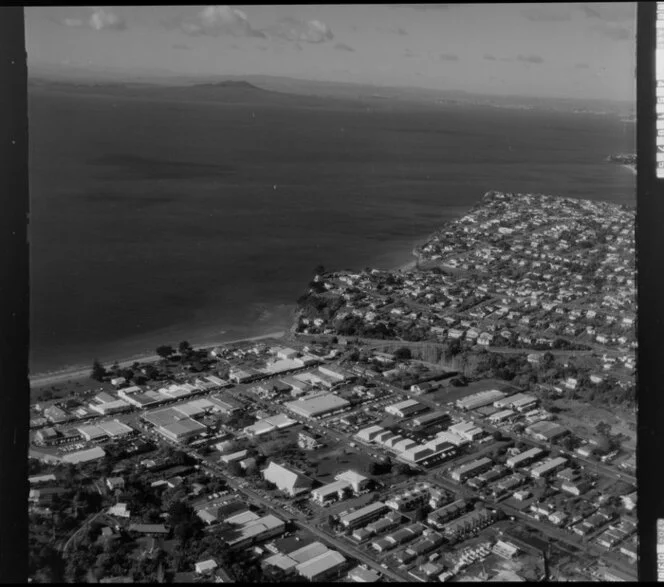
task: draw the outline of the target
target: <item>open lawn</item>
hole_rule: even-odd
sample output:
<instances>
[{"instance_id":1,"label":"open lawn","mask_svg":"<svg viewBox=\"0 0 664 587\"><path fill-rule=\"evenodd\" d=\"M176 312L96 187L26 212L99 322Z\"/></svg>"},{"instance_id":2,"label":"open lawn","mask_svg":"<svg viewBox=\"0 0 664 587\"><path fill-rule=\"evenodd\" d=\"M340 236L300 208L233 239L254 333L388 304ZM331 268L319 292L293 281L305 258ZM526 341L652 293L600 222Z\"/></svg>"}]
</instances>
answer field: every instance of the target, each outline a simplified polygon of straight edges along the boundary
<instances>
[{"instance_id":1,"label":"open lawn","mask_svg":"<svg viewBox=\"0 0 664 587\"><path fill-rule=\"evenodd\" d=\"M611 430L613 434L622 433L630 438L622 443L624 449L635 451L636 441L636 430L632 428L635 422L635 413L622 410L596 407L574 400L556 400L555 404L562 410L558 415L561 425L568 427L573 433L582 438L586 438L596 435L595 427L600 422L605 422L611 426Z\"/></svg>"},{"instance_id":2,"label":"open lawn","mask_svg":"<svg viewBox=\"0 0 664 587\"><path fill-rule=\"evenodd\" d=\"M343 447L338 447L322 453L318 453L319 458L317 467L315 469L315 476L323 483L329 483L333 481L336 474L351 469L361 474L367 474L368 461L364 455L349 450ZM344 449L348 451L348 454L344 454Z\"/></svg>"}]
</instances>

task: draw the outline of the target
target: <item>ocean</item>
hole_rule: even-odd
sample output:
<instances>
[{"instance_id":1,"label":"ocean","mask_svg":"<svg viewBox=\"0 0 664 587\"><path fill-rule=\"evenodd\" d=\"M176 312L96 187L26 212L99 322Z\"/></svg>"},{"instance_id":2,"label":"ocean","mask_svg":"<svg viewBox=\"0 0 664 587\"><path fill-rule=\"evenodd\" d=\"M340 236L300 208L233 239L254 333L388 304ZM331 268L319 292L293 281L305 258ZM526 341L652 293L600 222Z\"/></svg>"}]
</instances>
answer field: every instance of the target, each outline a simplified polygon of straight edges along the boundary
<instances>
[{"instance_id":1,"label":"ocean","mask_svg":"<svg viewBox=\"0 0 664 587\"><path fill-rule=\"evenodd\" d=\"M158 344L233 339L289 328L294 301L305 291L317 264L332 269L392 268L411 260L411 248L449 220L462 214L489 190L542 193L635 204L635 176L627 170L604 160L609 153L635 150L635 125L607 117L449 106L346 104L320 102L316 107L301 107L287 100L238 103L187 100L185 92L174 99L128 92L92 93L77 90L31 87L29 105L30 140L31 374L89 365L95 357L107 362L153 351Z\"/></svg>"}]
</instances>

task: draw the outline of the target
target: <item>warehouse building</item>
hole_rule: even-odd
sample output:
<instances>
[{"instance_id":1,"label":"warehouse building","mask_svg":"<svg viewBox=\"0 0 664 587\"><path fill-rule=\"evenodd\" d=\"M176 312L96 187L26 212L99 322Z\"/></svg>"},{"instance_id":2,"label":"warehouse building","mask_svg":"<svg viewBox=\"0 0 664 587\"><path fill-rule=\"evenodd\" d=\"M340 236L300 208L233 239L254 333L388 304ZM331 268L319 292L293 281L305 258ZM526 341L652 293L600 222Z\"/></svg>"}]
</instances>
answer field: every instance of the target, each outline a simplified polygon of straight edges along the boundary
<instances>
[{"instance_id":1,"label":"warehouse building","mask_svg":"<svg viewBox=\"0 0 664 587\"><path fill-rule=\"evenodd\" d=\"M536 439L541 441L548 442L569 434L569 431L565 428L555 423L546 421L538 422L528 427L525 431Z\"/></svg>"},{"instance_id":2,"label":"warehouse building","mask_svg":"<svg viewBox=\"0 0 664 587\"><path fill-rule=\"evenodd\" d=\"M167 439L175 442L182 443L187 442L207 431L207 427L183 414L182 412L173 408L169 407L164 409L155 410L141 416L143 420L153 425L156 431Z\"/></svg>"},{"instance_id":3,"label":"warehouse building","mask_svg":"<svg viewBox=\"0 0 664 587\"><path fill-rule=\"evenodd\" d=\"M106 453L101 447L95 447L90 449L69 453L60 458L63 463L79 464L101 459L105 457Z\"/></svg>"},{"instance_id":4,"label":"warehouse building","mask_svg":"<svg viewBox=\"0 0 664 587\"><path fill-rule=\"evenodd\" d=\"M366 442L370 442L374 441L377 436L385 430L382 427L377 425L374 425L367 428L361 430L357 432L355 436L359 439Z\"/></svg>"},{"instance_id":5,"label":"warehouse building","mask_svg":"<svg viewBox=\"0 0 664 587\"><path fill-rule=\"evenodd\" d=\"M322 416L340 412L345 409L350 405L348 401L340 397L330 393L326 393L307 399L302 399L285 404L286 408L300 416L314 419Z\"/></svg>"},{"instance_id":6,"label":"warehouse building","mask_svg":"<svg viewBox=\"0 0 664 587\"><path fill-rule=\"evenodd\" d=\"M352 512L339 517L339 521L344 527L353 529L365 525L379 517L389 509L385 503L381 502L375 502Z\"/></svg>"},{"instance_id":7,"label":"warehouse building","mask_svg":"<svg viewBox=\"0 0 664 587\"><path fill-rule=\"evenodd\" d=\"M513 395L496 400L493 404L496 408L505 409L509 408L519 412L523 412L534 408L538 404L538 399L533 395L522 393L518 393Z\"/></svg>"},{"instance_id":8,"label":"warehouse building","mask_svg":"<svg viewBox=\"0 0 664 587\"><path fill-rule=\"evenodd\" d=\"M428 410L429 408L415 400L409 399L386 407L385 410L387 413L401 418L405 418Z\"/></svg>"},{"instance_id":9,"label":"warehouse building","mask_svg":"<svg viewBox=\"0 0 664 587\"><path fill-rule=\"evenodd\" d=\"M457 408L468 411L492 404L496 401L506 396L506 394L498 390L489 390L485 391L479 392L456 401Z\"/></svg>"},{"instance_id":10,"label":"warehouse building","mask_svg":"<svg viewBox=\"0 0 664 587\"><path fill-rule=\"evenodd\" d=\"M310 581L318 581L335 577L343 570L347 563L345 557L338 552L333 550L328 551L314 558L296 566L297 572Z\"/></svg>"}]
</instances>

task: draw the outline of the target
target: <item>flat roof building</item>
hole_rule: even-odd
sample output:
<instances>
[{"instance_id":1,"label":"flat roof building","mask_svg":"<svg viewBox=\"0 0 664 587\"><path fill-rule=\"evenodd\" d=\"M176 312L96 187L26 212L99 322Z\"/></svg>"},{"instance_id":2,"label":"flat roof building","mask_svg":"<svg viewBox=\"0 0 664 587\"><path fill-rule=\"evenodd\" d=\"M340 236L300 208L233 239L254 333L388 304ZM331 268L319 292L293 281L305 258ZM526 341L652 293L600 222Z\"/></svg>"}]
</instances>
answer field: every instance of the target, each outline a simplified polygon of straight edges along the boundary
<instances>
[{"instance_id":1,"label":"flat roof building","mask_svg":"<svg viewBox=\"0 0 664 587\"><path fill-rule=\"evenodd\" d=\"M505 463L507 467L514 468L520 466L524 466L540 458L545 454L542 448L535 447L508 458Z\"/></svg>"},{"instance_id":2,"label":"flat roof building","mask_svg":"<svg viewBox=\"0 0 664 587\"><path fill-rule=\"evenodd\" d=\"M390 414L398 417L403 418L426 411L430 408L415 400L409 399L386 407L385 411Z\"/></svg>"},{"instance_id":3,"label":"flat roof building","mask_svg":"<svg viewBox=\"0 0 664 587\"><path fill-rule=\"evenodd\" d=\"M558 438L564 436L570 432L567 429L555 423L546 421L540 421L526 428L526 432L535 438L542 441L547 442Z\"/></svg>"},{"instance_id":4,"label":"flat roof building","mask_svg":"<svg viewBox=\"0 0 664 587\"><path fill-rule=\"evenodd\" d=\"M322 394L309 399L303 399L287 403L285 406L294 413L307 418L317 418L324 415L343 410L350 405L348 401L336 395L330 393L328 394Z\"/></svg>"},{"instance_id":5,"label":"flat roof building","mask_svg":"<svg viewBox=\"0 0 664 587\"><path fill-rule=\"evenodd\" d=\"M464 410L472 410L491 404L507 395L499 390L488 390L473 394L462 399L457 400L456 403L457 408Z\"/></svg>"},{"instance_id":6,"label":"flat roof building","mask_svg":"<svg viewBox=\"0 0 664 587\"><path fill-rule=\"evenodd\" d=\"M96 460L103 458L106 454L104 450L100 447L96 447L80 451L69 453L60 458L62 462L74 464L79 464Z\"/></svg>"},{"instance_id":7,"label":"flat roof building","mask_svg":"<svg viewBox=\"0 0 664 587\"><path fill-rule=\"evenodd\" d=\"M374 502L355 511L341 516L339 520L344 527L351 528L355 528L366 524L379 517L390 509L382 502Z\"/></svg>"},{"instance_id":8,"label":"flat roof building","mask_svg":"<svg viewBox=\"0 0 664 587\"><path fill-rule=\"evenodd\" d=\"M533 478L539 478L544 477L560 469L567 463L567 459L562 457L556 457L536 466L531 469L530 473Z\"/></svg>"},{"instance_id":9,"label":"flat roof building","mask_svg":"<svg viewBox=\"0 0 664 587\"><path fill-rule=\"evenodd\" d=\"M315 581L333 576L341 570L346 564L346 558L338 552L333 550L328 551L314 558L296 566L297 572L310 581Z\"/></svg>"}]
</instances>

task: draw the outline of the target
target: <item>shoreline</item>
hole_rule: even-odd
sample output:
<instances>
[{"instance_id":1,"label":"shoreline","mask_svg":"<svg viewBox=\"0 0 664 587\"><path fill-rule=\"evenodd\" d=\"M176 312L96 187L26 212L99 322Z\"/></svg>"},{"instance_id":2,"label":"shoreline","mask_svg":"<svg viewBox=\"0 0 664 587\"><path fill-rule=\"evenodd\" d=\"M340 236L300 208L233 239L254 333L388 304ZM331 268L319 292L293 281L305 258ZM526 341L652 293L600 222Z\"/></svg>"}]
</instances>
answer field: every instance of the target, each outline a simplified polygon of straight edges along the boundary
<instances>
[{"instance_id":1,"label":"shoreline","mask_svg":"<svg viewBox=\"0 0 664 587\"><path fill-rule=\"evenodd\" d=\"M37 373L29 376L30 388L34 389L49 386L74 380L88 378L90 373L91 368L79 366L70 368L65 370L41 373ZM271 338L282 338L287 332L283 330L276 332L268 333L251 337L232 340L215 341L202 343L192 343L192 347L196 349L203 349L235 343L256 341ZM116 359L121 368L130 367L134 362L143 363L151 363L160 360L161 357L153 353L145 352L128 358Z\"/></svg>"},{"instance_id":2,"label":"shoreline","mask_svg":"<svg viewBox=\"0 0 664 587\"><path fill-rule=\"evenodd\" d=\"M628 164L621 164L621 166L629 170L635 175L637 174L637 170L636 165Z\"/></svg>"}]
</instances>

